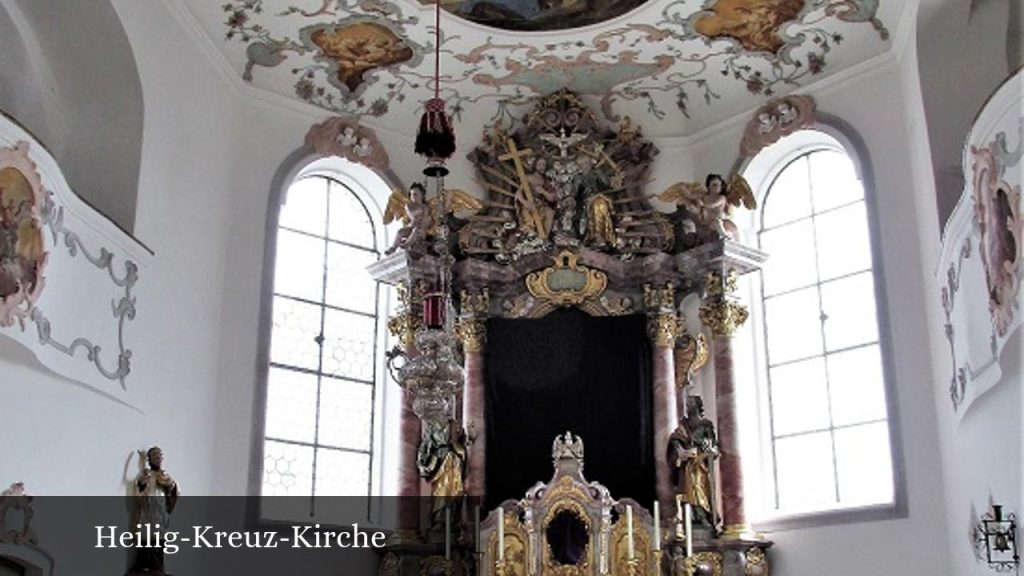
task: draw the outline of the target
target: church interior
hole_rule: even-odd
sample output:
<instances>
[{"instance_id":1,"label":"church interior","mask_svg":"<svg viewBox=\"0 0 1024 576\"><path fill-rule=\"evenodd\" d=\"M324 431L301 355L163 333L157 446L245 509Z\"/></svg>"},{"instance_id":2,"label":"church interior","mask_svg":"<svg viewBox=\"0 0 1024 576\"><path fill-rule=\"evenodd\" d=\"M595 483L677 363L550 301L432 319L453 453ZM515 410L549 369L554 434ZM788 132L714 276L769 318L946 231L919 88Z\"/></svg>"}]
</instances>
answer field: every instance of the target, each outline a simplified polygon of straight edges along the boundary
<instances>
[{"instance_id":1,"label":"church interior","mask_svg":"<svg viewBox=\"0 0 1024 576\"><path fill-rule=\"evenodd\" d=\"M87 574L209 574L242 571L225 555L167 555L140 548L101 554L65 545L50 497L112 497L121 524L155 518L166 526L184 525L190 497L238 497L237 524L250 531L291 524L342 525L323 501L360 502L359 527L386 533L386 543L357 550L309 550L297 555L253 555L256 573L420 575L951 576L1019 573L1018 526L1024 495L1021 305L1024 156L1024 4L1019 0L513 0L0 0L0 576Z\"/></svg>"}]
</instances>

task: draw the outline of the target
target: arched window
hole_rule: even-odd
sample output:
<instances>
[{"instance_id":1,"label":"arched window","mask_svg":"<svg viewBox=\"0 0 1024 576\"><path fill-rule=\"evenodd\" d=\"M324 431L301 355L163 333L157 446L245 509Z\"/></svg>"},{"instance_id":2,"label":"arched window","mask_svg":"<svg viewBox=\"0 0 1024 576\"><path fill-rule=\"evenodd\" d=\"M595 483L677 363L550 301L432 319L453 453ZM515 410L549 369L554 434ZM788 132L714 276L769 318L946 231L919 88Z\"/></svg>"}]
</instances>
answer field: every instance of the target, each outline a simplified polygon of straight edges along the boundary
<instances>
[{"instance_id":1,"label":"arched window","mask_svg":"<svg viewBox=\"0 0 1024 576\"><path fill-rule=\"evenodd\" d=\"M769 517L894 504L894 489L883 344L880 336L871 230L864 188L852 159L838 142L823 133L810 132L778 142L751 165L760 162L759 189L762 205L755 224L759 248L770 255L761 272L759 356L762 364L765 468L768 479L764 499Z\"/></svg>"},{"instance_id":2,"label":"arched window","mask_svg":"<svg viewBox=\"0 0 1024 576\"><path fill-rule=\"evenodd\" d=\"M375 448L380 442L375 436L379 378L382 372L383 332L380 320L384 295L365 269L380 256L379 216L375 218L361 196L350 185L333 176L315 173L296 179L287 190L286 201L282 203L277 226L269 354L263 438L261 492L264 496L286 495L291 496L317 496L367 496L375 491Z\"/></svg>"}]
</instances>

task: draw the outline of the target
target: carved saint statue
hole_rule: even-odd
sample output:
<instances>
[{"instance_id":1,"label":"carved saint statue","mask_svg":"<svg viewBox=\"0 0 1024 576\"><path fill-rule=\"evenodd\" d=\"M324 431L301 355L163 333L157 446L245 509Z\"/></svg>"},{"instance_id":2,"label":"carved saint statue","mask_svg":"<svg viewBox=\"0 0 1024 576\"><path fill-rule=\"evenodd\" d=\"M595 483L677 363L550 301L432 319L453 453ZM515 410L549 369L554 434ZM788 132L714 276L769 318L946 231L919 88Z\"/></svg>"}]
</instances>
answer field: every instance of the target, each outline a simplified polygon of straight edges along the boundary
<instances>
[{"instance_id":1,"label":"carved saint statue","mask_svg":"<svg viewBox=\"0 0 1024 576\"><path fill-rule=\"evenodd\" d=\"M694 523L714 529L716 520L714 504L712 476L713 464L719 453L717 440L713 424L704 417L702 398L693 396L688 399L688 414L682 425L675 430L669 440L669 460L672 467L672 476L677 488L678 515L682 513L683 504L689 503L693 510Z\"/></svg>"},{"instance_id":2,"label":"carved saint statue","mask_svg":"<svg viewBox=\"0 0 1024 576\"><path fill-rule=\"evenodd\" d=\"M455 503L464 493L464 481L466 454L465 435L461 427L453 420L445 422L427 420L423 422L423 434L417 456L417 463L421 476L428 481L431 487L431 510L432 524L443 522L444 508Z\"/></svg>"},{"instance_id":3,"label":"carved saint statue","mask_svg":"<svg viewBox=\"0 0 1024 576\"><path fill-rule=\"evenodd\" d=\"M164 549L158 544L163 541L158 537L167 527L179 495L179 486L162 467L163 459L162 450L157 446L152 446L146 453L148 466L139 473L134 482L135 500L136 506L132 526L145 533L154 534L157 541L148 542L146 546L137 548L135 559L129 574L148 574L156 576L164 575Z\"/></svg>"}]
</instances>

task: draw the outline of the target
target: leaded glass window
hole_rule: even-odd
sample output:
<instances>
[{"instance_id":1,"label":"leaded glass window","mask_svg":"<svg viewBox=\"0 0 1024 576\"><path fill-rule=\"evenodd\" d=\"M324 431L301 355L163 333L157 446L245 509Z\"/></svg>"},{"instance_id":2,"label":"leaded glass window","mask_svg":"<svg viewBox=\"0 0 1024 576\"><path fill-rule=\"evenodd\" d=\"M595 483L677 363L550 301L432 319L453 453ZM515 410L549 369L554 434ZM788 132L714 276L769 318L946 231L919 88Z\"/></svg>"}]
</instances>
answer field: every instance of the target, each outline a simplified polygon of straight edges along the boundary
<instances>
[{"instance_id":1,"label":"leaded glass window","mask_svg":"<svg viewBox=\"0 0 1024 576\"><path fill-rule=\"evenodd\" d=\"M274 276L273 311L263 450L262 495L271 496L323 496L368 496L371 491L373 465L375 386L378 374L377 348L379 288L365 268L379 257L374 220L355 192L337 180L323 176L308 176L292 183L279 215Z\"/></svg>"},{"instance_id":2,"label":"leaded glass window","mask_svg":"<svg viewBox=\"0 0 1024 576\"><path fill-rule=\"evenodd\" d=\"M894 500L892 463L882 354L879 333L869 221L863 188L850 158L840 150L822 147L790 158L768 186L760 216L758 239L761 249L770 255L761 275L765 361L772 482L769 501L775 513L790 514L887 504Z\"/></svg>"}]
</instances>

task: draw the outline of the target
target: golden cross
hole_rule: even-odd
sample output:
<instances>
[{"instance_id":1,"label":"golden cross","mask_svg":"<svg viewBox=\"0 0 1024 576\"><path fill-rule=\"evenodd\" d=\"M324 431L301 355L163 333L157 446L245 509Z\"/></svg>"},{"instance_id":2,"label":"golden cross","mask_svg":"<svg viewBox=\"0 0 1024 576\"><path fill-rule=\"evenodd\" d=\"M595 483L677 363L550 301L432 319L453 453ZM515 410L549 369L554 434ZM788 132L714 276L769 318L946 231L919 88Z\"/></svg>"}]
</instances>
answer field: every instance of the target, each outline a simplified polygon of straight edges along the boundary
<instances>
[{"instance_id":1,"label":"golden cross","mask_svg":"<svg viewBox=\"0 0 1024 576\"><path fill-rule=\"evenodd\" d=\"M527 148L522 150L518 150L514 141L512 138L508 138L506 142L508 153L498 157L500 161L512 160L516 173L519 179L519 185L523 193L525 199L526 209L525 211L529 220L532 220L533 227L541 238L547 239L547 232L544 228L543 220L537 210L525 171L522 159L533 154L531 149ZM532 222L527 222L528 226Z\"/></svg>"}]
</instances>

